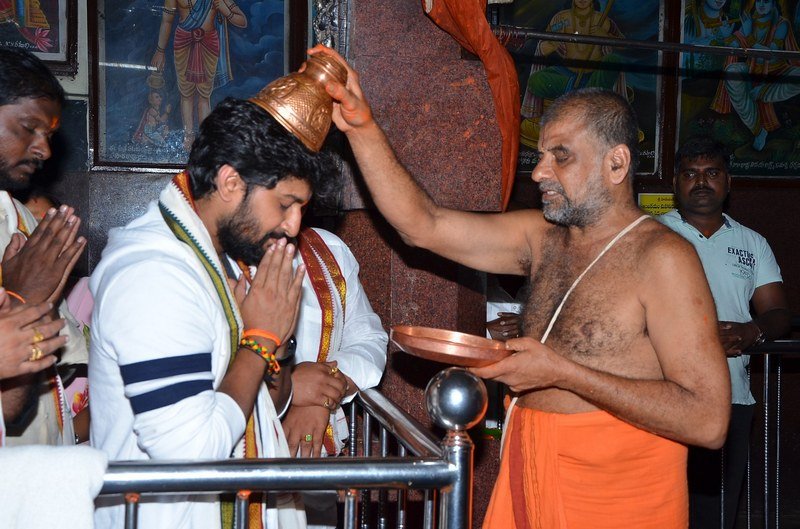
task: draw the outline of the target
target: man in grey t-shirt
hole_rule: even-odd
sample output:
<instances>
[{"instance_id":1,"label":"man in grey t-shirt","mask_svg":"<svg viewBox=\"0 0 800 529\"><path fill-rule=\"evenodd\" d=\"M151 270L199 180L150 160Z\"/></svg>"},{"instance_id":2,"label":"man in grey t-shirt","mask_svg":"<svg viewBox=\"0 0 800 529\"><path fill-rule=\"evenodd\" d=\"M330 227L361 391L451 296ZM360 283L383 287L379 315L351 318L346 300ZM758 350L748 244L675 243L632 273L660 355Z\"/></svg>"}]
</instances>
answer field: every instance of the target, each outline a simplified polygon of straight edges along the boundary
<instances>
[{"instance_id":1,"label":"man in grey t-shirt","mask_svg":"<svg viewBox=\"0 0 800 529\"><path fill-rule=\"evenodd\" d=\"M720 336L727 354L732 386L732 411L727 441L722 450L691 449L689 455L690 529L720 528L731 529L734 524L748 456L749 436L755 401L750 391L747 368L749 357L742 354L747 348L784 335L790 331L790 315L779 268L766 239L723 213L724 204L730 190L728 155L723 145L707 137L689 139L676 154L676 168L673 182L677 209L660 216L658 220L676 231L693 244L701 260L716 304Z\"/></svg>"}]
</instances>

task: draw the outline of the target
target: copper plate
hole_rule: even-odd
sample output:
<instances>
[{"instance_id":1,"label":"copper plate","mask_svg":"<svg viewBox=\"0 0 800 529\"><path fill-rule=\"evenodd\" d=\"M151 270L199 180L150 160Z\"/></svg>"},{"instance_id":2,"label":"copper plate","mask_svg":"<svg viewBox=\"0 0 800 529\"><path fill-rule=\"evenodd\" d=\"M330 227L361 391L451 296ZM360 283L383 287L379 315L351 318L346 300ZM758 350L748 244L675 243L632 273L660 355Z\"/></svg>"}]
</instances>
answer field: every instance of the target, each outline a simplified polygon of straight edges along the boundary
<instances>
[{"instance_id":1,"label":"copper plate","mask_svg":"<svg viewBox=\"0 0 800 529\"><path fill-rule=\"evenodd\" d=\"M442 329L414 326L399 326L391 326L390 338L402 351L415 356L448 364L467 367L480 367L494 363L510 355L512 351L505 348L505 343L501 341L488 339L478 336Z\"/></svg>"}]
</instances>

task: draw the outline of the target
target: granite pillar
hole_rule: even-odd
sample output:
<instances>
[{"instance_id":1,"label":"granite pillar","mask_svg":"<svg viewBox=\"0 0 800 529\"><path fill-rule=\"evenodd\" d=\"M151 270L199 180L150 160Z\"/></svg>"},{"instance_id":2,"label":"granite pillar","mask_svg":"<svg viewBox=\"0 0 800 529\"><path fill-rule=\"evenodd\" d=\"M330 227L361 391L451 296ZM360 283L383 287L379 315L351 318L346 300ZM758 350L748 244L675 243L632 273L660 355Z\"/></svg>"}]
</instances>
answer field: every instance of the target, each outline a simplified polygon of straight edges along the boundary
<instances>
[{"instance_id":1,"label":"granite pillar","mask_svg":"<svg viewBox=\"0 0 800 529\"><path fill-rule=\"evenodd\" d=\"M362 86L376 118L383 127L400 161L404 164L425 189L440 205L472 211L498 211L500 207L501 139L484 70L479 61L463 58L460 46L425 16L420 0L351 0L350 38L348 60L359 73ZM374 307L387 327L396 324L422 325L482 334L485 321L484 275L422 250L406 246L380 215L371 208L357 173L346 187L344 201L347 211L337 232L350 245L361 265L361 278ZM446 366L409 356L392 348L381 390L422 422L429 425L422 394L429 379ZM475 527L480 525L497 468L498 441L482 440L480 428L471 435L476 442Z\"/></svg>"}]
</instances>

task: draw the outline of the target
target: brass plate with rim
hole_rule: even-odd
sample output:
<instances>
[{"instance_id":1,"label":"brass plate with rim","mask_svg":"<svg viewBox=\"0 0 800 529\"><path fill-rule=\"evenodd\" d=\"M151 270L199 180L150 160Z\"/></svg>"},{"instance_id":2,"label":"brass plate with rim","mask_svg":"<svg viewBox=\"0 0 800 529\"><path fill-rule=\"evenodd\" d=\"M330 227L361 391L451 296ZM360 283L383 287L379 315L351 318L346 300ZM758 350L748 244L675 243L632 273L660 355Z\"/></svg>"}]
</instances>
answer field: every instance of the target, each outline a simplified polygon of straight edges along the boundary
<instances>
[{"instance_id":1,"label":"brass plate with rim","mask_svg":"<svg viewBox=\"0 0 800 529\"><path fill-rule=\"evenodd\" d=\"M414 356L447 364L466 367L480 367L492 364L510 355L513 351L506 349L504 342L464 333L442 329L426 327L397 325L391 327L389 339L403 351Z\"/></svg>"}]
</instances>

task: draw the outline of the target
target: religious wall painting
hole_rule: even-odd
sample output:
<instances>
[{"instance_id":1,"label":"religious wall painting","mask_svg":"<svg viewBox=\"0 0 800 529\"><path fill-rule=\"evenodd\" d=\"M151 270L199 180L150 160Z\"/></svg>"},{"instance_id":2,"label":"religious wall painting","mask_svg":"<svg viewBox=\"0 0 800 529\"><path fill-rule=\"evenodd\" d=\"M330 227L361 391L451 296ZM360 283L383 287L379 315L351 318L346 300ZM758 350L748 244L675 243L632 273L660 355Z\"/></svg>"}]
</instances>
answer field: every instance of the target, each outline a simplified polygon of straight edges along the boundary
<instances>
[{"instance_id":1,"label":"religious wall painting","mask_svg":"<svg viewBox=\"0 0 800 529\"><path fill-rule=\"evenodd\" d=\"M770 59L711 54L682 54L681 62L680 106L678 144L696 134L708 134L726 144L732 153L731 171L735 176L792 178L800 174L800 96L800 60L775 56ZM798 51L797 36L800 29L800 9L796 0L685 0L683 6L682 42L686 43L728 48Z\"/></svg>"},{"instance_id":2,"label":"religious wall painting","mask_svg":"<svg viewBox=\"0 0 800 529\"><path fill-rule=\"evenodd\" d=\"M509 42L507 46L517 65L521 97L520 155L517 172L529 175L538 160L536 151L540 128L539 121L543 112L554 99L569 91L586 87L600 87L613 90L627 98L636 111L640 121L639 135L641 156L639 173L650 174L656 173L659 138L658 128L660 101L658 68L661 60L656 51L602 45L529 39L520 43ZM664 31L661 25L663 6L660 0L569 0L558 2L550 0L516 0L513 4L495 8L499 24L550 32L587 35L596 37L621 38L657 42Z\"/></svg>"},{"instance_id":3,"label":"religious wall painting","mask_svg":"<svg viewBox=\"0 0 800 529\"><path fill-rule=\"evenodd\" d=\"M0 46L8 48L18 48L30 51L46 62L54 73L64 75L73 75L77 72L76 0L0 0Z\"/></svg>"},{"instance_id":4,"label":"religious wall painting","mask_svg":"<svg viewBox=\"0 0 800 529\"><path fill-rule=\"evenodd\" d=\"M226 97L249 98L274 79L287 73L288 26L286 18L291 0L95 0L90 5L90 29L93 57L92 131L95 169L134 168L157 170L183 166L201 121L217 103Z\"/></svg>"}]
</instances>

